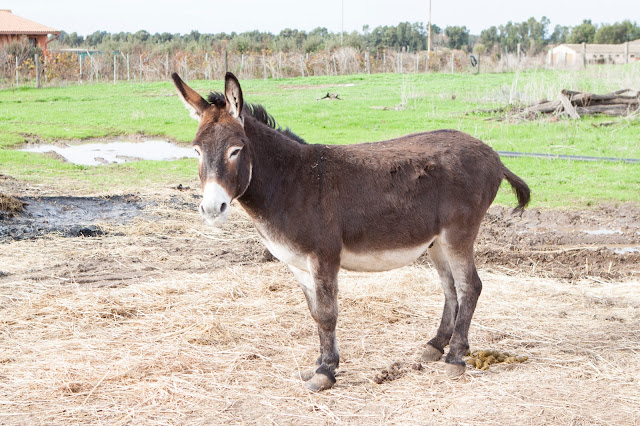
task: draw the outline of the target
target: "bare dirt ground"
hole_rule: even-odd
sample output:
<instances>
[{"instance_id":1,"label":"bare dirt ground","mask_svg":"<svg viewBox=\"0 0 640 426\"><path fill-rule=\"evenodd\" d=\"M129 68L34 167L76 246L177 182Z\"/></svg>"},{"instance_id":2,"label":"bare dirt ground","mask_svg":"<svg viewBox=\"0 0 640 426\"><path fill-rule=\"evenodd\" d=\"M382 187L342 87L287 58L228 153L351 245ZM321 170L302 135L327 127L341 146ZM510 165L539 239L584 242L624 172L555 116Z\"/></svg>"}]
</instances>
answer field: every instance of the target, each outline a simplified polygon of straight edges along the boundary
<instances>
[{"instance_id":1,"label":"bare dirt ground","mask_svg":"<svg viewBox=\"0 0 640 426\"><path fill-rule=\"evenodd\" d=\"M582 424L640 424L640 245L640 205L622 204L585 211L527 210L522 217L512 216L509 209L494 205L487 214L477 245L477 259L484 288L470 331L471 350L491 349L529 357L525 363L491 365L489 370L470 369L460 380L447 380L442 362L417 365L422 346L437 329L443 298L436 275L425 256L409 267L381 274L341 273L340 314L338 333L342 359L337 386L321 394L308 394L293 373L312 365L317 355L317 336L302 294L285 266L267 258L248 218L234 205L229 226L218 230L204 227L197 214L198 191L167 188L134 195L79 197L70 204L46 188L33 187L5 176L0 178L0 192L21 196L32 202L22 216L0 218L0 424L103 423L118 424L315 423ZM94 234L64 233L67 225L29 214L33 202L48 203L60 222L68 213L73 226L92 227ZM110 203L128 213L84 223L77 216L79 208ZM381 384L375 382L394 363L393 374ZM18 240L6 230L27 229Z\"/></svg>"}]
</instances>

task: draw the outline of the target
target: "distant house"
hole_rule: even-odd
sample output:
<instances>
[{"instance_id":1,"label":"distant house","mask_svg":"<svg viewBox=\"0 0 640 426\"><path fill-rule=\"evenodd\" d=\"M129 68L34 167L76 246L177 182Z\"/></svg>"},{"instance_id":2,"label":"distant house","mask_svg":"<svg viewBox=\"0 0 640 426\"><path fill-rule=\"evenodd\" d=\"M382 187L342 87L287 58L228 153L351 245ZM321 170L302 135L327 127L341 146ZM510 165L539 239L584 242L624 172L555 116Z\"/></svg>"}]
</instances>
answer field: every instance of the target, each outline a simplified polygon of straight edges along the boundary
<instances>
[{"instance_id":1,"label":"distant house","mask_svg":"<svg viewBox=\"0 0 640 426\"><path fill-rule=\"evenodd\" d=\"M553 47L548 53L547 64L553 66L570 66L588 64L622 64L631 62L640 61L640 39L634 41L618 44L561 44Z\"/></svg>"},{"instance_id":2,"label":"distant house","mask_svg":"<svg viewBox=\"0 0 640 426\"><path fill-rule=\"evenodd\" d=\"M48 39L48 35L59 35L60 31L52 28L26 19L13 14L10 10L0 10L0 47L4 46L12 42L20 39L26 37L31 45L39 47L43 50L47 50Z\"/></svg>"}]
</instances>

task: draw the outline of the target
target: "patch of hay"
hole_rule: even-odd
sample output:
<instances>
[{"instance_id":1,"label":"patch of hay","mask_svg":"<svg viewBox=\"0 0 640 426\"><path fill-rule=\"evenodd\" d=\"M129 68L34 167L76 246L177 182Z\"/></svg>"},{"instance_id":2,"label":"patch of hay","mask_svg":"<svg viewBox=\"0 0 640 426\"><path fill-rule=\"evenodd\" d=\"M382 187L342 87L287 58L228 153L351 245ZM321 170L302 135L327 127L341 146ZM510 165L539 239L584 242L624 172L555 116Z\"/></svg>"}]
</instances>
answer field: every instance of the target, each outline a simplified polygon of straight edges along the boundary
<instances>
[{"instance_id":1,"label":"patch of hay","mask_svg":"<svg viewBox=\"0 0 640 426\"><path fill-rule=\"evenodd\" d=\"M27 204L19 200L12 196L0 193L0 211L15 214L21 213L26 205Z\"/></svg>"},{"instance_id":2,"label":"patch of hay","mask_svg":"<svg viewBox=\"0 0 640 426\"><path fill-rule=\"evenodd\" d=\"M479 271L485 285L470 330L471 352L485 348L529 358L526 362L492 364L489 370L470 368L458 381L446 378L443 362L419 363L422 347L437 330L444 298L435 271L427 265L415 265L380 274L340 272L338 338L342 360L335 388L319 394L306 393L295 373L312 366L318 354L318 334L302 293L288 269L279 262L260 262L262 249L245 217L233 218L229 228L218 230L205 229L190 209L181 214L168 216L154 223L139 221L118 230L124 233L91 239L53 238L7 243L0 252L0 266L11 274L0 279L0 424L74 423L147 424L293 423L406 424L635 424L640 422L638 331L640 327L640 284L636 281L609 283L585 280L568 283L553 279Z\"/></svg>"}]
</instances>

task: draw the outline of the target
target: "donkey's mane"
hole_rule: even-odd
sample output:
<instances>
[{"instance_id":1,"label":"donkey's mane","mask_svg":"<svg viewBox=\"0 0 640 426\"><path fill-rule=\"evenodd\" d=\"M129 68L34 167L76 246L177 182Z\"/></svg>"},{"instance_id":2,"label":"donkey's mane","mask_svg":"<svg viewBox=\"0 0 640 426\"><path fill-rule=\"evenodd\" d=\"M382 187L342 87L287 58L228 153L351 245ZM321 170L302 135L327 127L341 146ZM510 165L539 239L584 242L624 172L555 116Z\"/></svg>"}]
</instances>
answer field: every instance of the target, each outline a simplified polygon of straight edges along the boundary
<instances>
[{"instance_id":1,"label":"donkey's mane","mask_svg":"<svg viewBox=\"0 0 640 426\"><path fill-rule=\"evenodd\" d=\"M246 113L250 114L253 118L269 127L302 144L306 144L306 141L291 131L288 127L283 129L282 127L278 125L274 118L269 114L267 112L263 106L259 104L245 102L243 110ZM208 102L219 108L223 108L226 102L224 94L217 92L211 92L208 97Z\"/></svg>"}]
</instances>

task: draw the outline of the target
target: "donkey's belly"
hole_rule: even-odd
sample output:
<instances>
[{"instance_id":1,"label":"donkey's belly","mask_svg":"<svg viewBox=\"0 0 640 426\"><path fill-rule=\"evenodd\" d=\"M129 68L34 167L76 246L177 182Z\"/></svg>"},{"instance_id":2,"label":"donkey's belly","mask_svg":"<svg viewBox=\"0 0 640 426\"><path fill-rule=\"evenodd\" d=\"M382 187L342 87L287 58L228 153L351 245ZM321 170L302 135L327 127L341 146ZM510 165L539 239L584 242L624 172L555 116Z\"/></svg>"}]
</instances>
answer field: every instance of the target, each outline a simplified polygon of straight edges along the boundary
<instances>
[{"instance_id":1,"label":"donkey's belly","mask_svg":"<svg viewBox=\"0 0 640 426\"><path fill-rule=\"evenodd\" d=\"M343 248L341 255L341 267L346 270L361 272L377 272L390 270L405 266L416 260L430 245L432 241L422 245L409 248L405 248L389 250L375 250L360 252L356 252Z\"/></svg>"},{"instance_id":2,"label":"donkey's belly","mask_svg":"<svg viewBox=\"0 0 640 426\"><path fill-rule=\"evenodd\" d=\"M423 244L411 247L387 250L373 250L353 251L343 246L340 255L340 267L346 270L360 272L377 272L390 270L405 266L416 260L432 243L433 239ZM304 271L309 271L309 254L299 252L293 248L295 244L290 244L283 238L272 234L266 226L257 223L256 227L263 242L274 257L286 264Z\"/></svg>"}]
</instances>

